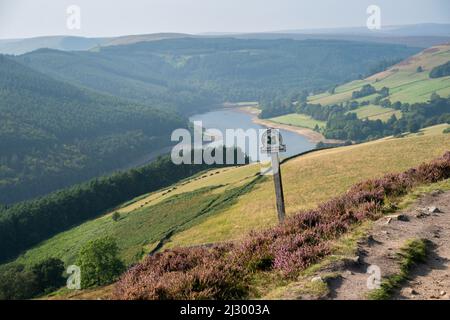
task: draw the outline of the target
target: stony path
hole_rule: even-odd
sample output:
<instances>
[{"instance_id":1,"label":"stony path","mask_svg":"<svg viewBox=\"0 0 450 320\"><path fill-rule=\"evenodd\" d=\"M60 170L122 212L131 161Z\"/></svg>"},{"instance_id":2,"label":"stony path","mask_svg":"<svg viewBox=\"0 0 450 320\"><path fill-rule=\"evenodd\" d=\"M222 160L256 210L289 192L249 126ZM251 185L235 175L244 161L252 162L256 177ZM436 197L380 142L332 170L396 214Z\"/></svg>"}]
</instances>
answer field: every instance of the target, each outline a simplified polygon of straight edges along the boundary
<instances>
[{"instance_id":1,"label":"stony path","mask_svg":"<svg viewBox=\"0 0 450 320\"><path fill-rule=\"evenodd\" d=\"M341 300L348 299L365 299L369 291L367 281L370 275L366 272L371 265L373 269L378 267L383 278L399 271L396 254L407 240L421 238L430 240L432 244L432 251L426 263L417 267L412 274L411 280L392 298L397 299L450 299L450 192L434 192L424 196L411 208L392 218L383 218L376 222L367 239L359 245L360 257L360 263L350 268L344 272L342 277L335 280L330 283L331 292L328 298ZM437 207L441 212L429 213L429 208Z\"/></svg>"}]
</instances>

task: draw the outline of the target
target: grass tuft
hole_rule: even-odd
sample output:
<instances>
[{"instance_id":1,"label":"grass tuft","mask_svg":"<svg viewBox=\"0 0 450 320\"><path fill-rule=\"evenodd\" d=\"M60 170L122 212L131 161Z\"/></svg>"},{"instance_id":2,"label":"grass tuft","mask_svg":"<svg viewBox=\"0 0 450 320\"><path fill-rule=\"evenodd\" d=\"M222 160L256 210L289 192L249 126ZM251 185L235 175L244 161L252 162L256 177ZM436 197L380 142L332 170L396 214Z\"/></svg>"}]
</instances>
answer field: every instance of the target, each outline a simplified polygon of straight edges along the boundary
<instances>
[{"instance_id":1,"label":"grass tuft","mask_svg":"<svg viewBox=\"0 0 450 320\"><path fill-rule=\"evenodd\" d=\"M417 264L425 262L428 254L430 243L427 239L415 239L407 242L398 254L400 259L400 273L392 275L383 281L379 289L374 290L370 292L368 298L371 300L386 300L391 298L394 293L403 283L407 281L412 270Z\"/></svg>"}]
</instances>

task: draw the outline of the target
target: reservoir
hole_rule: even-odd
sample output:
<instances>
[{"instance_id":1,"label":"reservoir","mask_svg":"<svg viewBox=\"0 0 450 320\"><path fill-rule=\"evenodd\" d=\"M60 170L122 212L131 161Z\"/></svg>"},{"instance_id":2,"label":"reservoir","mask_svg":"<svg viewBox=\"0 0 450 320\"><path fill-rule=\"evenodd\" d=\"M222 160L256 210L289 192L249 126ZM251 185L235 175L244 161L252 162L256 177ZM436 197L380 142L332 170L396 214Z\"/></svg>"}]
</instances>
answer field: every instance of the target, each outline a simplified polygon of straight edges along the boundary
<instances>
[{"instance_id":1,"label":"reservoir","mask_svg":"<svg viewBox=\"0 0 450 320\"><path fill-rule=\"evenodd\" d=\"M252 128L258 130L267 128L252 121L254 116L247 113L241 112L237 110L229 109L222 109L192 116L189 120L192 122L197 121L201 121L204 128L207 129L217 129L221 131L224 137L226 129L241 129L246 130ZM297 133L281 129L279 130L283 138L283 143L287 146L287 151L279 155L283 158L293 156L303 152L311 150L315 148L315 144L311 142L305 137ZM227 146L230 146L227 140Z\"/></svg>"}]
</instances>

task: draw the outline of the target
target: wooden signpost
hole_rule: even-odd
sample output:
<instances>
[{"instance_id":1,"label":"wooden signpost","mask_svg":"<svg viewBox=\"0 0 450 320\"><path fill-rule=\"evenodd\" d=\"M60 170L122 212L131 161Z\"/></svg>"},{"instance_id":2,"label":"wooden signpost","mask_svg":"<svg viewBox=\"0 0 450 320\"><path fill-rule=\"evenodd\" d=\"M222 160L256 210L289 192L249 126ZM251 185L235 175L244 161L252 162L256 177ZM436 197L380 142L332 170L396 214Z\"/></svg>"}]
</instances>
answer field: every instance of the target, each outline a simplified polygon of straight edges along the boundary
<instances>
[{"instance_id":1,"label":"wooden signpost","mask_svg":"<svg viewBox=\"0 0 450 320\"><path fill-rule=\"evenodd\" d=\"M286 147L283 143L282 137L278 129L269 128L262 136L262 151L270 155L271 157L271 163L274 180L275 191L276 197L276 205L277 209L278 217L280 224L284 222L285 216L285 207L283 189L280 164L279 157L279 152L286 152Z\"/></svg>"}]
</instances>

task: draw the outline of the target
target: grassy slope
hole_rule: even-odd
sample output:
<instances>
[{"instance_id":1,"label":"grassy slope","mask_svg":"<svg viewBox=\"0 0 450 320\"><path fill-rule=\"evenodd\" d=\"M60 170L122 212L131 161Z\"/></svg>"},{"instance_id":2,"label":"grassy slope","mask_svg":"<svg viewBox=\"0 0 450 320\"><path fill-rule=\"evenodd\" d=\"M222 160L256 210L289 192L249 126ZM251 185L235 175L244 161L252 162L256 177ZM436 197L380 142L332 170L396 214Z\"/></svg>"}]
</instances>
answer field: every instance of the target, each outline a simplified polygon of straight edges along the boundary
<instances>
[{"instance_id":1,"label":"grassy slope","mask_svg":"<svg viewBox=\"0 0 450 320\"><path fill-rule=\"evenodd\" d=\"M232 168L217 169L202 173L168 188L149 194L141 196L124 204L117 210L121 215L121 219L115 223L111 217L112 212L102 217L84 223L74 228L59 234L43 242L37 246L25 252L17 261L28 265L42 260L47 257L59 257L67 264L74 263L79 250L87 241L107 235L115 237L118 241L122 258L129 264L140 259L144 253L152 250L159 241L170 231L176 229L183 229L200 222L209 214L214 213L220 205L230 205L236 196L234 192L240 192L242 188L255 179L257 167L238 167Z\"/></svg>"},{"instance_id":2,"label":"grassy slope","mask_svg":"<svg viewBox=\"0 0 450 320\"><path fill-rule=\"evenodd\" d=\"M362 180L379 176L389 172L399 172L442 155L445 151L450 150L450 137L441 133L447 125L439 125L425 130L421 133L398 139L388 138L359 145L321 151L294 159L284 164L282 169L287 213L292 214L300 210L314 207L318 204L344 192L352 185ZM171 242L167 243L166 247L183 246L236 239L253 229L260 229L269 227L277 223L272 179L265 179L250 192L242 196L237 203L197 225L172 237Z\"/></svg>"},{"instance_id":3,"label":"grassy slope","mask_svg":"<svg viewBox=\"0 0 450 320\"><path fill-rule=\"evenodd\" d=\"M366 79L362 80L353 81L337 87L334 94L326 92L313 96L308 99L309 103L315 104L328 105L337 104L353 100L358 102L367 101L372 101L377 95L377 94L357 99L352 99L352 93L361 89L364 85L369 84L373 86L378 90L387 86L390 90L390 95L388 98L393 103L399 101L403 103L407 103L426 102L434 91L442 97L450 97L450 76L436 79L429 78L429 72L435 67L450 61L450 44L432 47L392 67L386 71L374 75ZM387 121L394 113L399 119L401 112L393 109L380 107L375 105L369 105L361 107L354 111L360 119L380 120ZM318 122L305 115L293 114L290 114L270 119L272 121L300 127L313 128L316 123L321 127L325 125L325 123ZM420 65L424 70L418 74L417 69Z\"/></svg>"},{"instance_id":4,"label":"grassy slope","mask_svg":"<svg viewBox=\"0 0 450 320\"><path fill-rule=\"evenodd\" d=\"M394 113L397 118L400 118L402 115L401 111L390 108L385 108L380 106L374 105L367 105L369 106L364 106L359 108L354 111L349 111L352 113L356 113L358 118L361 119L377 120L378 119L383 121L387 121Z\"/></svg>"},{"instance_id":5,"label":"grassy slope","mask_svg":"<svg viewBox=\"0 0 450 320\"><path fill-rule=\"evenodd\" d=\"M270 177L265 177L251 189L242 190L245 186L254 181L259 170L258 164L244 167L211 170L181 182L169 188L150 194L139 197L125 204L118 210L121 214L121 220L115 223L109 214L81 225L54 237L29 250L16 260L29 265L46 257L60 257L67 263L73 263L80 247L89 240L109 234L118 239L122 258L129 263L138 260L142 254L149 251L171 230L178 228L165 247L193 245L233 239L237 239L252 229L260 229L276 224L276 218L273 191L273 184ZM291 214L301 209L313 207L317 204L343 192L355 182L383 174L387 172L400 171L441 155L450 148L450 137L441 133L446 126L440 125L426 130L424 135L411 135L401 139L385 139L360 145L322 151L291 160L283 165L283 173L287 210Z\"/></svg>"},{"instance_id":6,"label":"grassy slope","mask_svg":"<svg viewBox=\"0 0 450 320\"><path fill-rule=\"evenodd\" d=\"M435 79L429 78L429 73L431 69L450 60L450 45L443 45L433 47L422 52L392 67L388 70L377 74L363 80L354 81L343 85L336 88L335 94L325 93L310 97L309 101L312 103L319 103L323 105L328 105L347 101L351 100L352 91L360 90L363 85L367 84L371 84L377 89L384 87L390 88L390 99L392 103L398 101L410 103L427 101L432 93L435 92L442 96L450 96L450 77L446 77ZM417 67L422 66L424 72L418 73ZM372 97L365 97L358 100L367 100Z\"/></svg>"},{"instance_id":7,"label":"grassy slope","mask_svg":"<svg viewBox=\"0 0 450 320\"><path fill-rule=\"evenodd\" d=\"M268 119L271 121L278 123L289 125L306 128L313 129L314 129L316 125L320 128L326 127L324 126L327 124L323 121L314 120L309 116L301 114L287 114L289 115L285 115Z\"/></svg>"}]
</instances>

